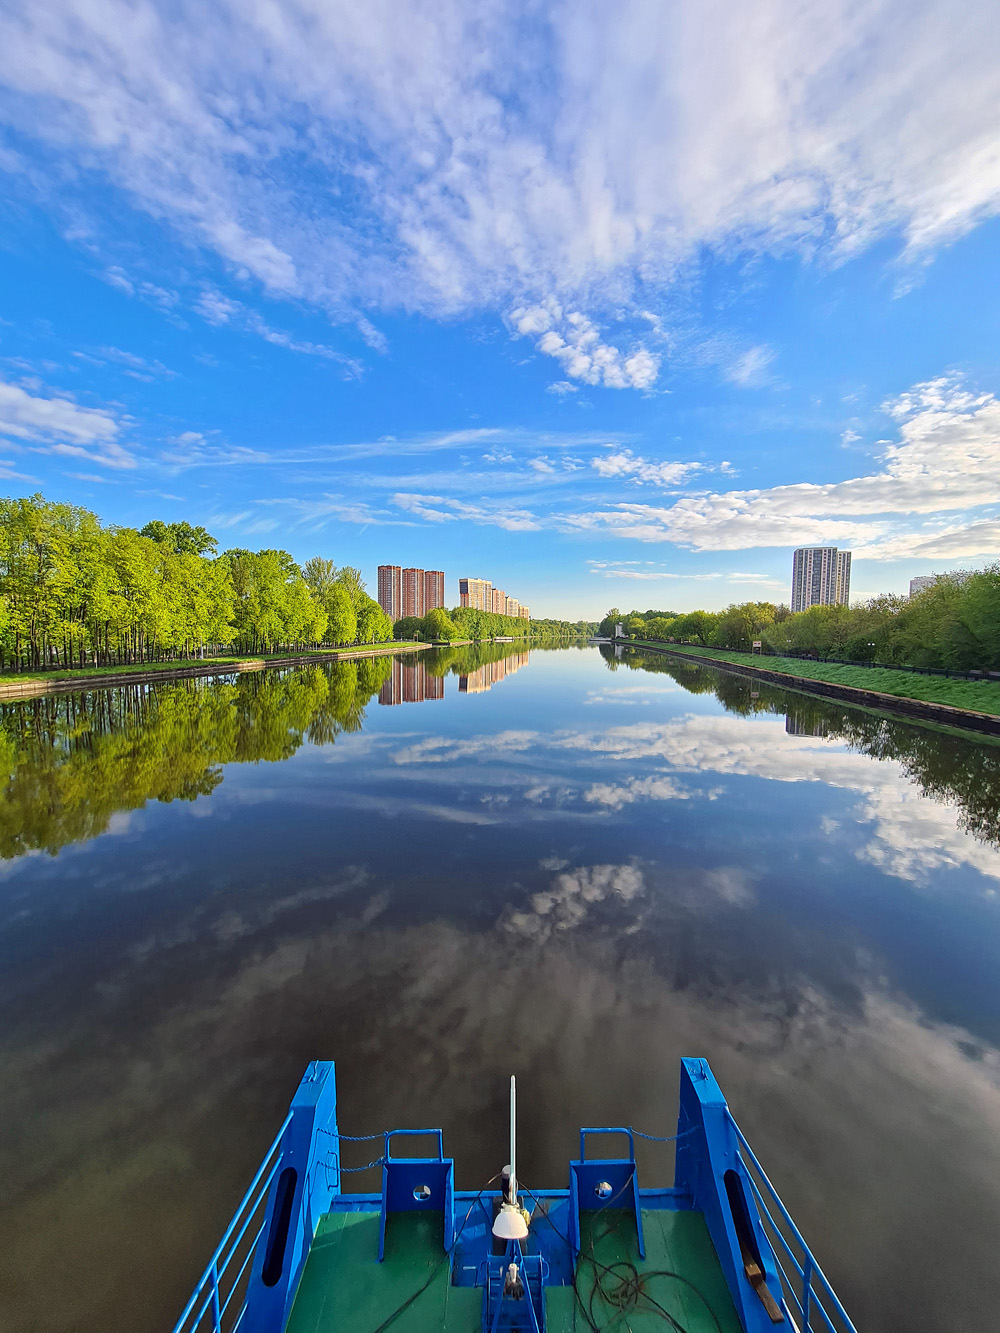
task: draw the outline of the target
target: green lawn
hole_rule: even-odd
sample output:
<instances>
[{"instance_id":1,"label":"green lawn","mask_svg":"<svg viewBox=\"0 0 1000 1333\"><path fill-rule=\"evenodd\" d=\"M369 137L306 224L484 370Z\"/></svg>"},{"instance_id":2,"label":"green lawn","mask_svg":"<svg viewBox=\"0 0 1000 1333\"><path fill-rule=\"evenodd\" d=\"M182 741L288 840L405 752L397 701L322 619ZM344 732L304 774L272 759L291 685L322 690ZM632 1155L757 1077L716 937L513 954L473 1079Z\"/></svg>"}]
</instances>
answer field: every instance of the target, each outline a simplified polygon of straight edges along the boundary
<instances>
[{"instance_id":1,"label":"green lawn","mask_svg":"<svg viewBox=\"0 0 1000 1333\"><path fill-rule=\"evenodd\" d=\"M858 667L775 656L763 656L718 649L635 640L636 645L665 649L680 654L690 654L759 667L807 680L817 680L1000 716L1000 682L953 679L940 676L928 676L887 668Z\"/></svg>"},{"instance_id":2,"label":"green lawn","mask_svg":"<svg viewBox=\"0 0 1000 1333\"><path fill-rule=\"evenodd\" d=\"M377 650L393 650L428 646L411 641L323 648L311 650L290 651L268 654L243 654L171 660L153 663L141 663L27 672L0 672L0 684L33 681L52 681L135 673L167 672L178 669L223 667L249 661L272 661L303 657L321 659Z\"/></svg>"}]
</instances>

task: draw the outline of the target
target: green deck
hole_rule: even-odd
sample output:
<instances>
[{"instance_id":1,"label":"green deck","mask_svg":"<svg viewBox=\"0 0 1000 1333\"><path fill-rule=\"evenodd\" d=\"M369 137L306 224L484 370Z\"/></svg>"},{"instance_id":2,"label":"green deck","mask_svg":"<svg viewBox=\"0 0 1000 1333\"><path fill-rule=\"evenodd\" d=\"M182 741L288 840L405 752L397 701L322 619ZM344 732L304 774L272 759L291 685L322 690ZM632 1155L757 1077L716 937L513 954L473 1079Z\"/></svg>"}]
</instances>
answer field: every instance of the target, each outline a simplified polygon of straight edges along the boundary
<instances>
[{"instance_id":1,"label":"green deck","mask_svg":"<svg viewBox=\"0 0 1000 1333\"><path fill-rule=\"evenodd\" d=\"M377 1263L380 1217L378 1212L327 1213L319 1222L284 1333L371 1333L430 1278L430 1286L414 1301L412 1306L392 1322L393 1333L416 1333L423 1330L478 1330L481 1318L482 1290L451 1286L449 1263L444 1253L441 1218L414 1212L396 1214L389 1218L384 1262Z\"/></svg>"},{"instance_id":2,"label":"green deck","mask_svg":"<svg viewBox=\"0 0 1000 1333\"><path fill-rule=\"evenodd\" d=\"M450 1265L444 1254L440 1219L416 1213L403 1213L390 1217L384 1263L377 1263L379 1212L346 1212L324 1215L317 1229L286 1327L288 1333L372 1333L429 1280L429 1286L391 1324L392 1333L478 1333L481 1321L482 1289L450 1285ZM638 1297L626 1311L606 1302L600 1291L594 1293L593 1318L603 1333L661 1333L669 1325L652 1301L659 1303L689 1333L741 1333L740 1325L702 1215L694 1211L642 1210L646 1258L639 1260L634 1223L626 1212L605 1210L583 1217L582 1252L577 1278L579 1297L588 1307L599 1269L585 1257L609 1268L625 1260L635 1264L643 1278ZM592 1327L572 1287L549 1287L546 1298L547 1333L575 1333ZM614 1276L601 1275L607 1288L617 1285Z\"/></svg>"},{"instance_id":3,"label":"green deck","mask_svg":"<svg viewBox=\"0 0 1000 1333\"><path fill-rule=\"evenodd\" d=\"M547 1333L573 1333L593 1328L581 1305L592 1311L593 1322L605 1333L662 1333L671 1326L657 1305L667 1311L687 1333L743 1333L702 1214L694 1211L642 1210L646 1258L639 1259L634 1219L625 1211L611 1210L581 1215L581 1256L577 1269L577 1296L572 1287L553 1287L547 1292L546 1317ZM597 1281L610 1296L627 1275L626 1262L639 1270L641 1285L636 1298L626 1309L604 1299L601 1289L594 1291Z\"/></svg>"}]
</instances>

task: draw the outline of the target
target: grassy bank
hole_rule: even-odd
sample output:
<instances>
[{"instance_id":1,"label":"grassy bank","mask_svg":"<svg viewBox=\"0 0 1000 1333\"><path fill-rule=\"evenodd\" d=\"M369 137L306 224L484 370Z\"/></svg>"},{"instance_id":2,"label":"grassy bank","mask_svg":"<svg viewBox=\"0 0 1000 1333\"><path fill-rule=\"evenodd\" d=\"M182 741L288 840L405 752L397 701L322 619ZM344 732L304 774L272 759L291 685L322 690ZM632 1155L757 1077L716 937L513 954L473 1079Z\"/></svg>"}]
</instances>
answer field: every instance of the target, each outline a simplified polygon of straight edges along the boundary
<instances>
[{"instance_id":1,"label":"grassy bank","mask_svg":"<svg viewBox=\"0 0 1000 1333\"><path fill-rule=\"evenodd\" d=\"M248 653L200 658L187 658L157 662L68 668L44 671L0 673L0 685L33 682L50 682L136 674L146 675L161 671L167 673L182 670L225 668L249 661L258 662L280 661L292 658L308 658L322 661L338 657L383 650L391 651L430 646L412 641L391 642L285 651L271 654Z\"/></svg>"},{"instance_id":2,"label":"grassy bank","mask_svg":"<svg viewBox=\"0 0 1000 1333\"><path fill-rule=\"evenodd\" d=\"M953 679L939 676L928 676L887 668L856 667L776 656L761 656L721 649L638 640L632 640L636 645L669 650L683 655L688 654L784 673L806 681L815 680L911 699L1000 716L1000 682Z\"/></svg>"}]
</instances>

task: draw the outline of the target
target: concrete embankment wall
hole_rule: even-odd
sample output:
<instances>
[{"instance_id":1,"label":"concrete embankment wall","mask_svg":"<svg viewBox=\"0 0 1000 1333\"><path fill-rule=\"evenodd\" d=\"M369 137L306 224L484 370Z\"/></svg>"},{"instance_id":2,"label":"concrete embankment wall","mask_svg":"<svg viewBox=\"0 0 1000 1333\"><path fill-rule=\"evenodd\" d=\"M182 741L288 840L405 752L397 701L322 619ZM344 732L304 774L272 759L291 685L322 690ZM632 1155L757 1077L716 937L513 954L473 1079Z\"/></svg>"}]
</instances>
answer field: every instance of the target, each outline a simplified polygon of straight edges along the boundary
<instances>
[{"instance_id":1,"label":"concrete embankment wall","mask_svg":"<svg viewBox=\"0 0 1000 1333\"><path fill-rule=\"evenodd\" d=\"M325 665L330 663L425 649L433 645L422 643L403 646L389 645L338 653L315 653L279 658L254 658L225 663L198 663L176 668L109 672L105 674L69 678L11 681L0 684L0 700L26 698L127 684L141 684L161 681L259 671L269 668L308 665Z\"/></svg>"},{"instance_id":2,"label":"concrete embankment wall","mask_svg":"<svg viewBox=\"0 0 1000 1333\"><path fill-rule=\"evenodd\" d=\"M797 676L791 674L690 653L673 651L665 647L650 647L643 645L640 650L662 654L678 661L698 664L760 680L799 692L817 695L873 709L895 713L910 718L1000 737L1000 717L952 706Z\"/></svg>"}]
</instances>

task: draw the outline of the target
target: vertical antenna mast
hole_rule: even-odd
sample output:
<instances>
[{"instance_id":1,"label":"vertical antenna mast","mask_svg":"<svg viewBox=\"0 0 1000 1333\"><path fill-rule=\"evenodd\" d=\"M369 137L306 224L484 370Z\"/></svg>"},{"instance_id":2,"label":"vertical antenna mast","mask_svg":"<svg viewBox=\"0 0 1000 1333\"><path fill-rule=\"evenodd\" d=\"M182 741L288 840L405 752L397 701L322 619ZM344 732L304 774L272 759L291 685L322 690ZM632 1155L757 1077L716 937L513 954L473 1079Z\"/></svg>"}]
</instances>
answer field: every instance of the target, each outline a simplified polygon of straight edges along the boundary
<instances>
[{"instance_id":1,"label":"vertical antenna mast","mask_svg":"<svg viewBox=\"0 0 1000 1333\"><path fill-rule=\"evenodd\" d=\"M517 1205L516 1150L516 1091L515 1076L511 1074L510 1087L510 1199L513 1204Z\"/></svg>"},{"instance_id":2,"label":"vertical antenna mast","mask_svg":"<svg viewBox=\"0 0 1000 1333\"><path fill-rule=\"evenodd\" d=\"M494 1220L492 1231L494 1236L507 1242L524 1240L528 1235L528 1225L517 1200L516 1153L516 1087L515 1078L512 1074L510 1081L510 1152L508 1197L502 1202L500 1209Z\"/></svg>"}]
</instances>

